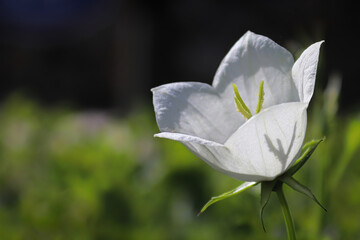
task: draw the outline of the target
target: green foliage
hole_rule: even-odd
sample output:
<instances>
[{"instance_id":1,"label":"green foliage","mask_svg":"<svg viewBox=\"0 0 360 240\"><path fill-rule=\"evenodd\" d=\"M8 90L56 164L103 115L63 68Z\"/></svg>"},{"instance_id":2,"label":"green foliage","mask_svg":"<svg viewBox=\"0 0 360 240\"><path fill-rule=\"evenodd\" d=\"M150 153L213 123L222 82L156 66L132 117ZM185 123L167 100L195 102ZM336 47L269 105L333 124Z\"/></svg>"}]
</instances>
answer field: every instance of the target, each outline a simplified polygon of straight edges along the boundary
<instances>
[{"instance_id":1,"label":"green foliage","mask_svg":"<svg viewBox=\"0 0 360 240\"><path fill-rule=\"evenodd\" d=\"M210 197L237 187L239 182L215 171L196 157L182 145L176 142L153 138L153 134L158 132L151 107L138 109L124 118L98 112L80 112L63 109L46 109L25 98L14 96L1 104L0 115L0 239L127 239L131 240L142 239L197 239L284 239L286 235L279 204L270 200L264 216L268 233L262 230L259 211L260 207L260 190L259 185L216 204L197 218L197 214ZM309 114L308 133L309 139L326 136L327 140L319 146L305 166L297 173L295 178L310 188L327 209L328 213L294 191L284 188L296 226L298 239L358 239L360 235L358 224L360 220L360 195L357 190L360 186L360 168L356 161L359 155L360 135L359 115L331 115L331 122L324 106L327 101L317 100Z\"/></svg>"}]
</instances>

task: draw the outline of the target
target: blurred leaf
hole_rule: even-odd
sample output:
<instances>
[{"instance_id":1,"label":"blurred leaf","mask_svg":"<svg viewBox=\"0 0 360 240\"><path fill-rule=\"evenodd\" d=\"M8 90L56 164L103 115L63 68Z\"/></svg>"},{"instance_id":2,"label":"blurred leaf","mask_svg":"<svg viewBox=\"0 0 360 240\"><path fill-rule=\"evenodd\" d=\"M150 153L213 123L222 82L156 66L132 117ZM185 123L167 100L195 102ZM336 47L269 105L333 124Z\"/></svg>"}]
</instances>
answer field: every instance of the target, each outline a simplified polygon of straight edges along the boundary
<instances>
[{"instance_id":1,"label":"blurred leaf","mask_svg":"<svg viewBox=\"0 0 360 240\"><path fill-rule=\"evenodd\" d=\"M331 188L336 188L339 183L341 178L344 174L346 169L350 162L350 161L357 152L359 152L360 146L360 120L356 119L355 119L350 122L350 123L346 130L346 133L344 137L344 143L341 156L340 157L341 161L337 161L337 166L333 169L335 170L332 177L330 181L330 184Z\"/></svg>"}]
</instances>

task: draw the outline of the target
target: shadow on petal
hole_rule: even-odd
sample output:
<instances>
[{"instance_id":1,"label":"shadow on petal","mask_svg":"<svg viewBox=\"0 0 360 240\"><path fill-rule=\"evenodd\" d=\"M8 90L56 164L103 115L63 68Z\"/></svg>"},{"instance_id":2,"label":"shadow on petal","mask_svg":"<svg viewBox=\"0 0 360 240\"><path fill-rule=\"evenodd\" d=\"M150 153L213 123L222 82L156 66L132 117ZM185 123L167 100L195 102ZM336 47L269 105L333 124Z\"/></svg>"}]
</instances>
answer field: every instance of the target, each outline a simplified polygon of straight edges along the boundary
<instances>
[{"instance_id":1,"label":"shadow on petal","mask_svg":"<svg viewBox=\"0 0 360 240\"><path fill-rule=\"evenodd\" d=\"M287 163L286 165L290 153L294 143L296 132L296 122L293 129L292 137L288 148L286 152L280 139L278 138L276 139L277 147L275 145L273 140L266 134L264 134L265 139L270 152L272 152L279 161L282 167L282 171L284 171L287 165Z\"/></svg>"}]
</instances>

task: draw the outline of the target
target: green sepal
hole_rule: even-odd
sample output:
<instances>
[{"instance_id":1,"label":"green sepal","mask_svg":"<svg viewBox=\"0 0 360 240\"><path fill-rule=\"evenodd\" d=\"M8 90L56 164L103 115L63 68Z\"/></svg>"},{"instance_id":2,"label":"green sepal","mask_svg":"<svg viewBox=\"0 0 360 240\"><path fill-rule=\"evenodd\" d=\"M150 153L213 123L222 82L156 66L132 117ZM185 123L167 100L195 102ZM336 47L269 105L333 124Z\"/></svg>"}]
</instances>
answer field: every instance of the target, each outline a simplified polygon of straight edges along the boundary
<instances>
[{"instance_id":1,"label":"green sepal","mask_svg":"<svg viewBox=\"0 0 360 240\"><path fill-rule=\"evenodd\" d=\"M266 232L266 231L263 219L263 214L265 207L267 204L270 198L271 192L272 192L277 181L275 180L273 181L267 181L261 182L261 199L260 203L261 207L260 212L261 223L264 231Z\"/></svg>"},{"instance_id":2,"label":"green sepal","mask_svg":"<svg viewBox=\"0 0 360 240\"><path fill-rule=\"evenodd\" d=\"M224 193L220 195L212 197L203 207L199 213L198 216L202 213L211 205L217 202L233 196L242 192L258 184L258 182L245 182L236 188L230 191Z\"/></svg>"},{"instance_id":3,"label":"green sepal","mask_svg":"<svg viewBox=\"0 0 360 240\"><path fill-rule=\"evenodd\" d=\"M303 166L313 153L317 147L321 142L325 140L325 137L319 140L314 140L307 143L303 146L301 155L296 161L290 169L285 172L283 176L291 176L293 175Z\"/></svg>"},{"instance_id":4,"label":"green sepal","mask_svg":"<svg viewBox=\"0 0 360 240\"><path fill-rule=\"evenodd\" d=\"M281 177L280 180L281 181L286 184L294 190L303 194L307 196L313 200L316 203L326 212L327 212L326 208L317 200L315 196L309 188L300 183L292 177L285 176L287 177Z\"/></svg>"}]
</instances>

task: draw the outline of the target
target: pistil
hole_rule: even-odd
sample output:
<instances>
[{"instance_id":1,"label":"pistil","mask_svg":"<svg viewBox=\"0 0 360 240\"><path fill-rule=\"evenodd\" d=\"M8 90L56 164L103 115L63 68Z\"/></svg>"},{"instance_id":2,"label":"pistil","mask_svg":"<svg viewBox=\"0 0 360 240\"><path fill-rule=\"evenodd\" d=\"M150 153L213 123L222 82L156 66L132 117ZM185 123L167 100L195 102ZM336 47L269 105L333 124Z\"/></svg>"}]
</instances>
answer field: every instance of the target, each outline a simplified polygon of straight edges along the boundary
<instances>
[{"instance_id":1,"label":"pistil","mask_svg":"<svg viewBox=\"0 0 360 240\"><path fill-rule=\"evenodd\" d=\"M250 109L247 107L240 95L237 87L234 83L232 84L235 95L234 98L236 105L238 113L239 111L246 119L246 120L250 119L252 116ZM264 99L264 94L265 96L264 89L264 81L262 81L260 82L259 91L258 102L255 114L259 113L261 110L263 105Z\"/></svg>"}]
</instances>

